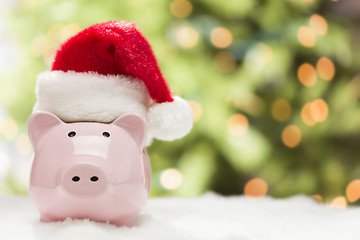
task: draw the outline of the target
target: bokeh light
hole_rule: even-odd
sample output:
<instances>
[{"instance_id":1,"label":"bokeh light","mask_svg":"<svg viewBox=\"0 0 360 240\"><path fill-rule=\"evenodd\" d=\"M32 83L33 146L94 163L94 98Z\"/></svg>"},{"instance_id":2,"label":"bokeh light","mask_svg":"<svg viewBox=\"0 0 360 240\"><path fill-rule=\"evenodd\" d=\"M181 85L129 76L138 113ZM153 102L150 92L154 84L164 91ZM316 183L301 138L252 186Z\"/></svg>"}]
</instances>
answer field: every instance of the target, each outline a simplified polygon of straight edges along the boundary
<instances>
[{"instance_id":1,"label":"bokeh light","mask_svg":"<svg viewBox=\"0 0 360 240\"><path fill-rule=\"evenodd\" d=\"M320 35L326 35L328 29L328 25L326 19L323 17L317 14L315 14L311 16L309 21L311 29L317 34Z\"/></svg>"},{"instance_id":2,"label":"bokeh light","mask_svg":"<svg viewBox=\"0 0 360 240\"><path fill-rule=\"evenodd\" d=\"M189 100L188 102L192 110L193 114L193 120L194 122L198 122L200 119L202 115L202 109L201 105L197 102L192 100Z\"/></svg>"},{"instance_id":3,"label":"bokeh light","mask_svg":"<svg viewBox=\"0 0 360 240\"><path fill-rule=\"evenodd\" d=\"M28 137L26 134L21 134L17 137L16 142L16 148L19 153L23 156L30 156L28 155L32 153L32 147Z\"/></svg>"},{"instance_id":4,"label":"bokeh light","mask_svg":"<svg viewBox=\"0 0 360 240\"><path fill-rule=\"evenodd\" d=\"M346 189L346 196L349 202L353 203L354 202L358 201L360 198L360 179L356 179L352 181L348 184L348 185Z\"/></svg>"},{"instance_id":5,"label":"bokeh light","mask_svg":"<svg viewBox=\"0 0 360 240\"><path fill-rule=\"evenodd\" d=\"M327 103L322 99L318 99L314 101L309 106L312 118L317 122L321 122L325 121L328 115L329 111Z\"/></svg>"},{"instance_id":6,"label":"bokeh light","mask_svg":"<svg viewBox=\"0 0 360 240\"><path fill-rule=\"evenodd\" d=\"M236 66L236 61L235 57L232 53L228 52L219 52L215 57L214 62L215 60L215 65L218 70L223 73L229 73L235 70Z\"/></svg>"},{"instance_id":7,"label":"bokeh light","mask_svg":"<svg viewBox=\"0 0 360 240\"><path fill-rule=\"evenodd\" d=\"M307 103L302 107L301 112L301 117L304 123L309 126L314 126L316 123L316 121L312 115L312 113L310 109L311 103Z\"/></svg>"},{"instance_id":8,"label":"bokeh light","mask_svg":"<svg viewBox=\"0 0 360 240\"><path fill-rule=\"evenodd\" d=\"M322 204L323 203L323 199L321 195L316 194L312 196L319 204Z\"/></svg>"},{"instance_id":9,"label":"bokeh light","mask_svg":"<svg viewBox=\"0 0 360 240\"><path fill-rule=\"evenodd\" d=\"M188 17L191 13L193 9L193 7L191 3L189 1L185 0L174 0L170 5L170 10L172 14L176 17L180 18L184 18Z\"/></svg>"},{"instance_id":10,"label":"bokeh light","mask_svg":"<svg viewBox=\"0 0 360 240\"><path fill-rule=\"evenodd\" d=\"M195 29L191 27L183 27L179 29L178 29L176 33L176 40L179 46L180 46L183 48L193 48L198 43L199 37L199 36Z\"/></svg>"},{"instance_id":11,"label":"bokeh light","mask_svg":"<svg viewBox=\"0 0 360 240\"><path fill-rule=\"evenodd\" d=\"M306 47L314 47L316 43L316 37L312 29L308 27L304 26L302 26L298 29L297 36L298 40L300 44Z\"/></svg>"},{"instance_id":12,"label":"bokeh light","mask_svg":"<svg viewBox=\"0 0 360 240\"><path fill-rule=\"evenodd\" d=\"M323 57L318 60L316 65L316 69L320 77L325 80L332 80L335 74L335 68L334 64L329 58Z\"/></svg>"},{"instance_id":13,"label":"bokeh light","mask_svg":"<svg viewBox=\"0 0 360 240\"><path fill-rule=\"evenodd\" d=\"M38 57L44 55L45 50L46 46L48 46L50 44L50 40L45 36L43 35L39 35L41 36L37 36L33 41L31 45L31 53L36 57Z\"/></svg>"},{"instance_id":14,"label":"bokeh light","mask_svg":"<svg viewBox=\"0 0 360 240\"><path fill-rule=\"evenodd\" d=\"M241 136L245 134L248 129L249 125L247 117L242 114L235 114L231 116L228 121L228 129L230 133L236 136Z\"/></svg>"},{"instance_id":15,"label":"bokeh light","mask_svg":"<svg viewBox=\"0 0 360 240\"><path fill-rule=\"evenodd\" d=\"M291 106L289 102L285 99L276 99L278 100L274 101L271 107L271 113L274 119L280 122L284 122L288 120L290 118L291 114Z\"/></svg>"},{"instance_id":16,"label":"bokeh light","mask_svg":"<svg viewBox=\"0 0 360 240\"><path fill-rule=\"evenodd\" d=\"M51 26L45 35L36 36L31 45L31 52L33 56L38 57L42 56L45 63L49 66L51 66L56 52L59 46L65 41L69 38L73 36L81 30L80 26L76 23L71 23L67 25L63 25L62 23L58 23Z\"/></svg>"},{"instance_id":17,"label":"bokeh light","mask_svg":"<svg viewBox=\"0 0 360 240\"><path fill-rule=\"evenodd\" d=\"M12 119L10 118L8 118L6 119L0 123L0 134L2 134L3 135L5 139L10 140L8 141L15 139L15 138L17 135L19 130L18 127L17 123Z\"/></svg>"},{"instance_id":18,"label":"bokeh light","mask_svg":"<svg viewBox=\"0 0 360 240\"><path fill-rule=\"evenodd\" d=\"M297 73L299 81L305 86L307 87L311 87L312 86L316 83L317 77L315 68L310 64L308 63L303 63L298 69L298 73Z\"/></svg>"},{"instance_id":19,"label":"bokeh light","mask_svg":"<svg viewBox=\"0 0 360 240\"><path fill-rule=\"evenodd\" d=\"M299 145L300 141L301 141L302 135L300 130L298 126L294 125L290 125L286 127L285 127L283 131L282 132L282 140L285 145L290 148L294 148Z\"/></svg>"},{"instance_id":20,"label":"bokeh light","mask_svg":"<svg viewBox=\"0 0 360 240\"><path fill-rule=\"evenodd\" d=\"M268 185L263 179L259 178L254 178L247 182L244 188L244 193L246 197L264 197L267 193L268 189Z\"/></svg>"},{"instance_id":21,"label":"bokeh light","mask_svg":"<svg viewBox=\"0 0 360 240\"><path fill-rule=\"evenodd\" d=\"M327 103L322 99L316 99L315 101L308 103L305 104L302 108L301 113L301 117L304 123L309 126L313 126L317 123L319 123L324 122L327 118L329 113L329 109Z\"/></svg>"},{"instance_id":22,"label":"bokeh light","mask_svg":"<svg viewBox=\"0 0 360 240\"><path fill-rule=\"evenodd\" d=\"M64 42L71 37L75 35L79 32L81 31L81 27L76 23L71 23L67 25L66 25L61 28L59 33L60 39L60 44Z\"/></svg>"},{"instance_id":23,"label":"bokeh light","mask_svg":"<svg viewBox=\"0 0 360 240\"><path fill-rule=\"evenodd\" d=\"M223 27L218 27L214 29L213 29L210 36L210 39L213 45L218 48L226 48L230 46L233 40L233 37L230 31L227 29Z\"/></svg>"},{"instance_id":24,"label":"bokeh light","mask_svg":"<svg viewBox=\"0 0 360 240\"><path fill-rule=\"evenodd\" d=\"M168 190L174 190L178 188L182 185L183 179L182 175L177 169L171 168L163 171L160 176L160 182L161 186Z\"/></svg>"},{"instance_id":25,"label":"bokeh light","mask_svg":"<svg viewBox=\"0 0 360 240\"><path fill-rule=\"evenodd\" d=\"M330 206L336 208L341 209L345 209L347 207L347 203L345 197L343 196L339 196L335 198L331 201Z\"/></svg>"}]
</instances>

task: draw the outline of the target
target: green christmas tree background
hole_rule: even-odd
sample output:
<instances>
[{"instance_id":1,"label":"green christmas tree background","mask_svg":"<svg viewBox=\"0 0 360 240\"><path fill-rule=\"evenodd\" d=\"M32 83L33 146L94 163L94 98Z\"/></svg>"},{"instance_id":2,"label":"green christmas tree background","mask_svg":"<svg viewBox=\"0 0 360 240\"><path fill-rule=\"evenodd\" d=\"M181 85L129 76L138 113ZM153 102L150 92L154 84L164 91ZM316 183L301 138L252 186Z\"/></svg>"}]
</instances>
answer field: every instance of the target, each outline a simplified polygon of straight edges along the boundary
<instances>
[{"instance_id":1,"label":"green christmas tree background","mask_svg":"<svg viewBox=\"0 0 360 240\"><path fill-rule=\"evenodd\" d=\"M171 142L156 141L147 149L151 160L153 175L151 196L196 196L210 190L225 195L239 195L285 197L297 194L313 195L319 201L356 204L360 196L360 48L358 43L360 39L360 4L351 0L286 0L282 1L260 0L181 0L67 1L25 0L11 1L0 1L0 194L26 194L26 181L32 153L26 134L26 122L36 101L35 90L36 76L41 72L49 70L56 50L64 41L89 25L110 20L123 20L135 22L151 44L163 73L174 93L188 100L194 112L194 128L185 138Z\"/></svg>"}]
</instances>

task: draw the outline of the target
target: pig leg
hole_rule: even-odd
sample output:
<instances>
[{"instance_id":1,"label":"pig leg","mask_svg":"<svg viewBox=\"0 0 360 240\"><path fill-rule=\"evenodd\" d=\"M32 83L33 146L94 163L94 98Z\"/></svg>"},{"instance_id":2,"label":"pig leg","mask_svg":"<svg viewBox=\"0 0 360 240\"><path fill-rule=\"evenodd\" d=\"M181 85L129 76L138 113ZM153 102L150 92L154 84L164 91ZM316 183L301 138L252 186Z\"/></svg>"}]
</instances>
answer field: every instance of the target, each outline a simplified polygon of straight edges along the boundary
<instances>
[{"instance_id":1,"label":"pig leg","mask_svg":"<svg viewBox=\"0 0 360 240\"><path fill-rule=\"evenodd\" d=\"M129 227L133 227L135 224L136 219L136 215L130 215L128 216L124 216L120 218L111 220L112 221L109 221L110 223L115 225L119 227L124 226Z\"/></svg>"}]
</instances>

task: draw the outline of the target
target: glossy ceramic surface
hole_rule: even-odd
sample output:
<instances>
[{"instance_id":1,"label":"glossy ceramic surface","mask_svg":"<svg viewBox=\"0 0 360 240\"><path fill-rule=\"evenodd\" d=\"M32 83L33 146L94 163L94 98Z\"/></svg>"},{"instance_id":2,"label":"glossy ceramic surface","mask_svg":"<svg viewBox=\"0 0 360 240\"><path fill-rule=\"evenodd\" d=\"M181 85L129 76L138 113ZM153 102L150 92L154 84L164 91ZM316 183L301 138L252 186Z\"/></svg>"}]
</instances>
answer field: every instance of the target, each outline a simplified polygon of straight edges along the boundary
<instances>
[{"instance_id":1,"label":"glossy ceramic surface","mask_svg":"<svg viewBox=\"0 0 360 240\"><path fill-rule=\"evenodd\" d=\"M46 112L36 112L31 115L28 126L29 137L34 149L34 155L30 177L29 194L40 212L41 220L46 222L63 220L67 218L80 219L87 218L94 221L107 222L120 226L134 226L136 217L144 206L148 197L150 187L151 175L149 160L144 148L147 130L145 121L139 116L132 114L124 115L110 124L90 122L64 123L54 115Z\"/></svg>"}]
</instances>

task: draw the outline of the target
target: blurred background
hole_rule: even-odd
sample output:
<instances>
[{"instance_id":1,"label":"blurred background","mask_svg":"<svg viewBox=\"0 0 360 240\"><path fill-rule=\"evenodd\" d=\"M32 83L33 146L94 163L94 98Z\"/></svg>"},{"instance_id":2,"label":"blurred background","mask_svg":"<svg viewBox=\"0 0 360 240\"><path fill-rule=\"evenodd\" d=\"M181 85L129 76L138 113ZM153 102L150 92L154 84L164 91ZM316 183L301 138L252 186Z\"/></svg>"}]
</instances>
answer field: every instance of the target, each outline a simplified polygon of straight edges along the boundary
<instances>
[{"instance_id":1,"label":"blurred background","mask_svg":"<svg viewBox=\"0 0 360 240\"><path fill-rule=\"evenodd\" d=\"M352 0L286 0L282 1L262 0L140 0L104 1L87 0L69 1L23 0L0 0L0 194L26 194L32 153L32 149L26 134L26 123L36 100L35 93L36 76L41 72L49 70L56 50L64 41L89 25L110 20L125 20L135 22L152 45L160 66L174 93L188 100L194 112L194 127L191 133L182 139L171 142L156 141L147 149L151 160L153 175L152 196L197 196L210 190L224 195L234 195L286 197L298 194L312 196L318 201L342 208L357 203L360 196L360 101L360 2Z\"/></svg>"}]
</instances>

